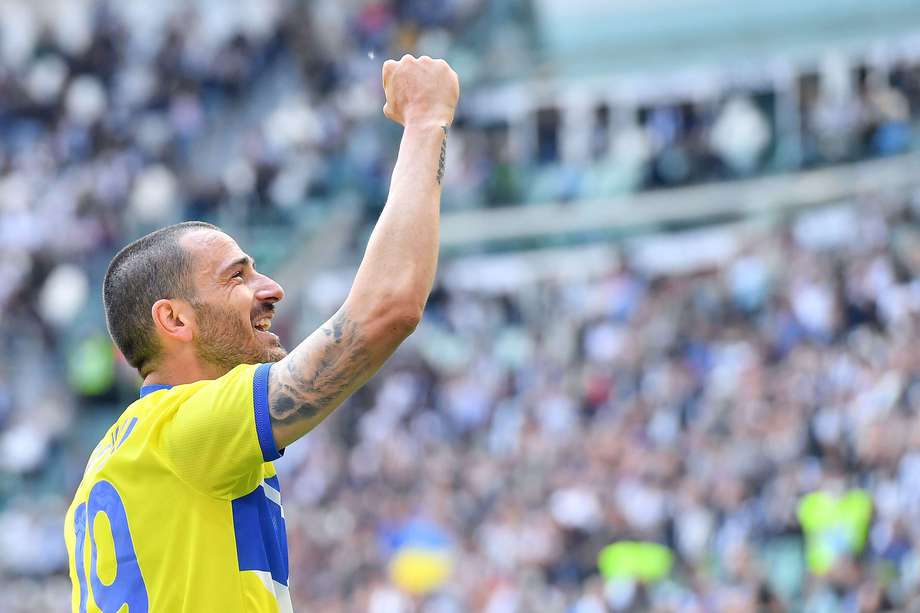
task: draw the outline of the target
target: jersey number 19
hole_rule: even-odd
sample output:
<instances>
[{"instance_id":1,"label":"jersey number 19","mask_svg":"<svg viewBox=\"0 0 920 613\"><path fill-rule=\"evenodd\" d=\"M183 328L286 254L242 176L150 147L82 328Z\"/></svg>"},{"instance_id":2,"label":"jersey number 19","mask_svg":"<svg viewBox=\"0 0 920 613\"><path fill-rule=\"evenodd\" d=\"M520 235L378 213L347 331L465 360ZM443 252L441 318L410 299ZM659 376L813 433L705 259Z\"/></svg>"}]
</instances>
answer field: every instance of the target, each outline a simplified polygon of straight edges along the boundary
<instances>
[{"instance_id":1,"label":"jersey number 19","mask_svg":"<svg viewBox=\"0 0 920 613\"><path fill-rule=\"evenodd\" d=\"M128 524L125 508L115 487L107 481L98 481L91 489L87 502L81 504L75 509L74 518L76 570L80 589L79 613L87 613L87 588L84 561L85 536L88 529L91 543L90 583L94 601L103 613L117 613L126 604L130 613L148 613L148 593L138 563ZM115 577L107 584L99 577L98 558L98 548L93 527L96 517L99 512L104 513L110 526L116 564Z\"/></svg>"}]
</instances>

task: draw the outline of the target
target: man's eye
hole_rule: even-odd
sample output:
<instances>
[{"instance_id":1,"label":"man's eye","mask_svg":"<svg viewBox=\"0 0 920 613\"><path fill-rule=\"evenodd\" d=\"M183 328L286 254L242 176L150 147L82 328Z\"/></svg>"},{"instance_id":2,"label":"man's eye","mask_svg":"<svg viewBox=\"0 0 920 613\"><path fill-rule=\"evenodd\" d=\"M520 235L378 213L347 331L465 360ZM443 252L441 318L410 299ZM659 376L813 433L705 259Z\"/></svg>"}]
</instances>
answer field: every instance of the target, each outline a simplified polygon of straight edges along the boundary
<instances>
[{"instance_id":1,"label":"man's eye","mask_svg":"<svg viewBox=\"0 0 920 613\"><path fill-rule=\"evenodd\" d=\"M232 278L243 278L243 272L241 271L239 271L235 273Z\"/></svg>"}]
</instances>

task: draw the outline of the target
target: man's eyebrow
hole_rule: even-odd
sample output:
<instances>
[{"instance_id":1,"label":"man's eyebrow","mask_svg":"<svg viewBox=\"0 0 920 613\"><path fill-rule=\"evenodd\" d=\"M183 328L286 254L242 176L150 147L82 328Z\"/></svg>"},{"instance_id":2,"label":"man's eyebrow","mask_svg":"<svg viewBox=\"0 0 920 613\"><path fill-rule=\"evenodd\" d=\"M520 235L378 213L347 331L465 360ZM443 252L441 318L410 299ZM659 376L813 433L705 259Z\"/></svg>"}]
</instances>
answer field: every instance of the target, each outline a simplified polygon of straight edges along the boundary
<instances>
[{"instance_id":1,"label":"man's eyebrow","mask_svg":"<svg viewBox=\"0 0 920 613\"><path fill-rule=\"evenodd\" d=\"M222 269L220 276L222 276L226 274L232 269L239 266L244 266L248 263L254 267L255 263L253 259L245 255L239 258L238 258L231 262Z\"/></svg>"}]
</instances>

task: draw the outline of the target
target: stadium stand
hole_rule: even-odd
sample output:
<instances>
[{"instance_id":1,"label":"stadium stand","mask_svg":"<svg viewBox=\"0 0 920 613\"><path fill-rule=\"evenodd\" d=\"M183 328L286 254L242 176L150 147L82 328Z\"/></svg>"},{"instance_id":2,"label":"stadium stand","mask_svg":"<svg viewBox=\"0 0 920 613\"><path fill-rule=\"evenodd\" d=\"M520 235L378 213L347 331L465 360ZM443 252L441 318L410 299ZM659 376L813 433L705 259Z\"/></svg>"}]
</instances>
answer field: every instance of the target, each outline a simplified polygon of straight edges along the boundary
<instances>
[{"instance_id":1,"label":"stadium stand","mask_svg":"<svg viewBox=\"0 0 920 613\"><path fill-rule=\"evenodd\" d=\"M445 240L449 255L420 330L382 373L324 426L288 450L278 467L287 507L293 600L303 610L393 612L663 610L775 611L914 610L920 597L920 354L912 342L920 321L920 193L915 176L920 93L920 54L913 37L874 53L815 56L740 80L728 69L708 76L703 93L683 74L657 73L631 101L594 79L567 97L539 96L547 88L531 70L542 27L530 2L211 2L196 3L6 2L0 10L0 338L0 592L10 612L66 611L70 588L60 523L87 454L116 410L135 397L137 380L104 337L98 288L108 259L129 237L181 218L207 218L233 231L260 261L286 281L304 272L291 261L309 261L315 275L294 283L279 330L290 339L303 334L342 299L363 230L382 205L398 133L383 123L378 102L380 60L397 49L451 56L472 100L457 119L445 182ZM603 581L596 558L604 546L621 539L665 545L675 561L664 579ZM833 507L815 524L804 497L815 492L871 498L871 519ZM854 534L826 555L809 543L842 531ZM480 254L491 240L501 253Z\"/></svg>"}]
</instances>

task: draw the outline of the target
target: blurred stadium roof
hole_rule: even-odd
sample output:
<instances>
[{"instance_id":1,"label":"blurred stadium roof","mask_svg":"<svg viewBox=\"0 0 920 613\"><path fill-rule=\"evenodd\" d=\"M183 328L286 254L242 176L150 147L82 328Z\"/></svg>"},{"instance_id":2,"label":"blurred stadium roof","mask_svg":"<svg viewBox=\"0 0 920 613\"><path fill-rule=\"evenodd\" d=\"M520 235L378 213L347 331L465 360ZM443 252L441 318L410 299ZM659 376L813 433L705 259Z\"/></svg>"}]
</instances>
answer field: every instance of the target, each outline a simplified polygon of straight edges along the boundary
<instances>
[{"instance_id":1,"label":"blurred stadium roof","mask_svg":"<svg viewBox=\"0 0 920 613\"><path fill-rule=\"evenodd\" d=\"M536 70L571 76L680 70L717 63L724 64L729 57L734 62L754 62L765 60L812 61L830 49L864 51L877 43L887 43L901 35L914 34L912 45L920 45L920 3L915 0L773 0L766 2L751 0L535 0L536 23L542 63Z\"/></svg>"}]
</instances>

